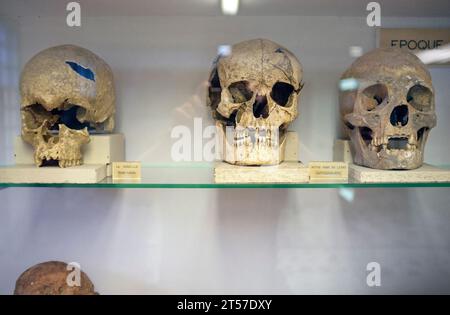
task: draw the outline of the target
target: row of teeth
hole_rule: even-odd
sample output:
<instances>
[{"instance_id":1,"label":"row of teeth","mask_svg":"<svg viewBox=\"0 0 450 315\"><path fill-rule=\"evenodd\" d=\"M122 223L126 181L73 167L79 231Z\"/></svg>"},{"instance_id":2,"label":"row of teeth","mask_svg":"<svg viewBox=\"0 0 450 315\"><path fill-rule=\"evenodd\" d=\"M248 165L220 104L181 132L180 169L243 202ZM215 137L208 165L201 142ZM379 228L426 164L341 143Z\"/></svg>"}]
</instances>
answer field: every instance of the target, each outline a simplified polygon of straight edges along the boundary
<instances>
[{"instance_id":1,"label":"row of teeth","mask_svg":"<svg viewBox=\"0 0 450 315\"><path fill-rule=\"evenodd\" d=\"M417 146L417 139L415 135L411 134L412 135L399 135L394 137L390 136L378 137L374 137L371 142L372 145L374 146L378 146L387 145L389 141L389 139L398 138L408 138L408 144L410 145Z\"/></svg>"},{"instance_id":2,"label":"row of teeth","mask_svg":"<svg viewBox=\"0 0 450 315\"><path fill-rule=\"evenodd\" d=\"M255 138L255 142L253 143L250 136L248 136L244 138L235 138L234 145L237 146L251 146L249 147L258 146L265 146L274 147L278 145L278 141L276 139L272 139L268 137L262 136L256 136Z\"/></svg>"},{"instance_id":3,"label":"row of teeth","mask_svg":"<svg viewBox=\"0 0 450 315\"><path fill-rule=\"evenodd\" d=\"M82 161L80 160L59 160L59 166L64 168L65 167L78 166L82 164Z\"/></svg>"},{"instance_id":4,"label":"row of teeth","mask_svg":"<svg viewBox=\"0 0 450 315\"><path fill-rule=\"evenodd\" d=\"M270 128L263 127L258 127L250 129L247 128L243 129L236 129L234 135L234 140L235 146L240 146L244 145L248 146L259 145L274 146L278 144L278 130L273 130Z\"/></svg>"},{"instance_id":5,"label":"row of teeth","mask_svg":"<svg viewBox=\"0 0 450 315\"><path fill-rule=\"evenodd\" d=\"M380 151L380 149L389 153L392 151L397 150L403 150L407 151L411 150L415 150L418 148L417 137L414 135L400 135L393 137L389 136L381 137L374 137L369 145L369 150L376 151ZM408 139L408 143L406 144L404 148L398 149L389 149L388 146L389 140L395 138L406 138Z\"/></svg>"},{"instance_id":6,"label":"row of teeth","mask_svg":"<svg viewBox=\"0 0 450 315\"><path fill-rule=\"evenodd\" d=\"M249 136L249 134L254 134L256 138L257 137L261 136L266 137L266 136L270 138L273 132L271 128L259 127L255 127L257 128L237 128L234 130L235 136L235 138L244 138Z\"/></svg>"},{"instance_id":7,"label":"row of teeth","mask_svg":"<svg viewBox=\"0 0 450 315\"><path fill-rule=\"evenodd\" d=\"M407 143L404 149L388 149L388 148L387 144L383 144L380 146L375 146L371 144L369 144L369 150L376 151L378 151L380 147L385 151L389 153L390 151L399 150L415 150L417 149L417 145Z\"/></svg>"},{"instance_id":8,"label":"row of teeth","mask_svg":"<svg viewBox=\"0 0 450 315\"><path fill-rule=\"evenodd\" d=\"M59 166L63 168L66 167L77 166L82 165L82 160L80 159L69 160L63 159L59 159L58 162ZM43 161L46 160L48 161L53 159L51 159L45 158L41 160Z\"/></svg>"}]
</instances>

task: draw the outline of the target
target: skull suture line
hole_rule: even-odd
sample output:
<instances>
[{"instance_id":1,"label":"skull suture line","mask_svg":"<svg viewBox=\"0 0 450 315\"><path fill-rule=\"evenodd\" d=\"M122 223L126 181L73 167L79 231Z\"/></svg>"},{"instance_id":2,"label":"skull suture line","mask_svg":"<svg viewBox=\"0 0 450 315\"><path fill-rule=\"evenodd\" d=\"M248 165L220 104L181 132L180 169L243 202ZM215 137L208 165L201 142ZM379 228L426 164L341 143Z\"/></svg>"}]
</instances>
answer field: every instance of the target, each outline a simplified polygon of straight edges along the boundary
<instances>
[{"instance_id":1,"label":"skull suture line","mask_svg":"<svg viewBox=\"0 0 450 315\"><path fill-rule=\"evenodd\" d=\"M58 163L60 167L68 167L82 164L82 157L81 146L89 142L89 135L88 128L94 128L98 131L110 132L114 128L115 96L113 77L110 67L100 58L90 51L83 48L71 45L63 45L46 49L36 55L27 63L22 71L20 83L22 130L22 138L34 147L34 162L38 166L54 161Z\"/></svg>"},{"instance_id":2,"label":"skull suture line","mask_svg":"<svg viewBox=\"0 0 450 315\"><path fill-rule=\"evenodd\" d=\"M430 74L423 63L414 54L398 49L376 49L357 59L343 75L342 79L352 78L358 81L359 86L357 90L340 92L340 104L341 118L350 137L353 150L355 164L377 169L414 169L419 167L423 164L425 144L430 131L436 124L436 119L434 99L434 91Z\"/></svg>"},{"instance_id":3,"label":"skull suture line","mask_svg":"<svg viewBox=\"0 0 450 315\"><path fill-rule=\"evenodd\" d=\"M230 54L218 57L213 67L209 80L208 103L212 110L213 116L220 131L225 135L228 128L232 128L232 139L223 135L226 146L224 160L232 164L245 165L268 165L279 164L284 158L285 140L288 126L298 115L298 96L302 87L302 66L295 56L287 49L271 41L262 39L256 39L239 43L233 46Z\"/></svg>"}]
</instances>

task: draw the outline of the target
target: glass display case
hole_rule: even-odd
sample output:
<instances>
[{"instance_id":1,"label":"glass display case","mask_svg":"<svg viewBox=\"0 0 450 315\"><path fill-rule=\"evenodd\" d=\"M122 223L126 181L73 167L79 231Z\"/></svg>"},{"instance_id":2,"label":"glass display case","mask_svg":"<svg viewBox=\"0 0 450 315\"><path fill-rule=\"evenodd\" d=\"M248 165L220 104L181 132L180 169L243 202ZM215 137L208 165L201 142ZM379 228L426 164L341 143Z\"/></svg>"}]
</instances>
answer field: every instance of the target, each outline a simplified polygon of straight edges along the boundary
<instances>
[{"instance_id":1,"label":"glass display case","mask_svg":"<svg viewBox=\"0 0 450 315\"><path fill-rule=\"evenodd\" d=\"M450 152L449 128L450 108L450 5L447 0L420 1L289 1L217 0L168 1L14 1L0 0L0 294L58 293L153 294L450 293L450 241L449 222ZM90 285L77 291L62 289L71 284L54 280L55 291L27 290L32 271L44 279L47 273L66 275L59 262L72 266L67 272L85 271L79 277Z\"/></svg>"}]
</instances>

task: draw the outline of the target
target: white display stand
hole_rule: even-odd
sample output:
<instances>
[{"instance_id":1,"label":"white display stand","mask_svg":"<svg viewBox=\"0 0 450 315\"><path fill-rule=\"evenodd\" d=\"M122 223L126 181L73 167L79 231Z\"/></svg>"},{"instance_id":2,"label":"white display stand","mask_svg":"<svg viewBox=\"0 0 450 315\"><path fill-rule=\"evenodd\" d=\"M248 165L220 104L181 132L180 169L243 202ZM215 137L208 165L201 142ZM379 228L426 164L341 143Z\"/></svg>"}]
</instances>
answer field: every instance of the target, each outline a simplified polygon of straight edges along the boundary
<instances>
[{"instance_id":1,"label":"white display stand","mask_svg":"<svg viewBox=\"0 0 450 315\"><path fill-rule=\"evenodd\" d=\"M414 170L381 170L373 169L353 164L350 142L347 140L335 140L333 156L335 161L349 162L349 179L351 182L366 183L415 183L438 182L450 182L450 170L440 168L426 164L419 168Z\"/></svg>"},{"instance_id":2,"label":"white display stand","mask_svg":"<svg viewBox=\"0 0 450 315\"><path fill-rule=\"evenodd\" d=\"M234 165L224 162L218 163L214 170L214 178L216 183L307 183L309 180L309 169L301 163L298 158L299 154L299 150L298 133L290 131L287 134L285 152L285 160L280 165L268 166L244 166Z\"/></svg>"},{"instance_id":3,"label":"white display stand","mask_svg":"<svg viewBox=\"0 0 450 315\"><path fill-rule=\"evenodd\" d=\"M419 183L432 182L450 182L450 170L443 169L426 164L419 168L414 170L378 170L352 164L349 164L349 177L354 181L360 183L410 183L415 182Z\"/></svg>"},{"instance_id":4,"label":"white display stand","mask_svg":"<svg viewBox=\"0 0 450 315\"><path fill-rule=\"evenodd\" d=\"M236 166L223 162L216 166L214 174L216 183L306 183L309 179L309 175L308 168L301 163L297 162L284 162L279 165L273 166Z\"/></svg>"},{"instance_id":5,"label":"white display stand","mask_svg":"<svg viewBox=\"0 0 450 315\"><path fill-rule=\"evenodd\" d=\"M15 156L15 166L0 167L0 182L15 183L96 183L111 175L111 162L125 161L125 141L123 134L103 134L101 135L90 135L90 142L82 147L83 159L83 165L65 168L61 168L57 166L36 167L33 160L33 147L22 140L22 137L17 137L14 144Z\"/></svg>"},{"instance_id":6,"label":"white display stand","mask_svg":"<svg viewBox=\"0 0 450 315\"><path fill-rule=\"evenodd\" d=\"M27 164L29 165L17 165L0 168L0 181L8 183L22 183L26 184L35 183L56 183L54 184L69 183L81 184L88 183L98 183L106 177L107 169L106 165L97 164L95 165L84 165L65 168L61 168L56 166L46 167L37 167L34 165Z\"/></svg>"}]
</instances>

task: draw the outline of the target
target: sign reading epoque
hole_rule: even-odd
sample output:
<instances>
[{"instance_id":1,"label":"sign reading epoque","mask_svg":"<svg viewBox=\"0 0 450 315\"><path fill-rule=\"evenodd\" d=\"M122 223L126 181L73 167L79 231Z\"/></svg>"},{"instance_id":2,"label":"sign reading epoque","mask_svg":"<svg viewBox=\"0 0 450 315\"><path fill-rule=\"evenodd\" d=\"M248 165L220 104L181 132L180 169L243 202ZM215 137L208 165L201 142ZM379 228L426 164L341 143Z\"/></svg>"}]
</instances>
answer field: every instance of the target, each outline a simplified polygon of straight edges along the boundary
<instances>
[{"instance_id":1,"label":"sign reading epoque","mask_svg":"<svg viewBox=\"0 0 450 315\"><path fill-rule=\"evenodd\" d=\"M442 48L444 46L450 44L450 29L430 29L408 28L381 28L379 35L379 47L396 47L409 50L414 53L422 51Z\"/></svg>"}]
</instances>

